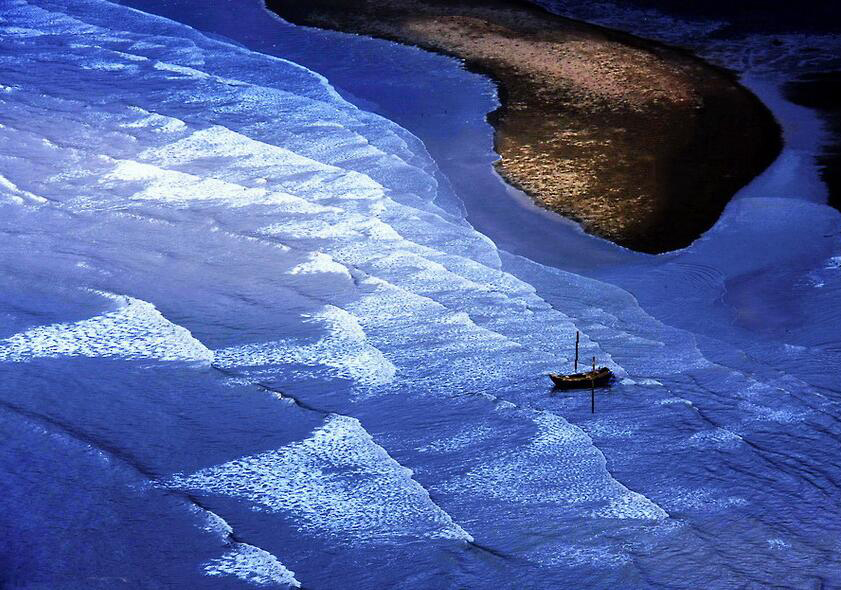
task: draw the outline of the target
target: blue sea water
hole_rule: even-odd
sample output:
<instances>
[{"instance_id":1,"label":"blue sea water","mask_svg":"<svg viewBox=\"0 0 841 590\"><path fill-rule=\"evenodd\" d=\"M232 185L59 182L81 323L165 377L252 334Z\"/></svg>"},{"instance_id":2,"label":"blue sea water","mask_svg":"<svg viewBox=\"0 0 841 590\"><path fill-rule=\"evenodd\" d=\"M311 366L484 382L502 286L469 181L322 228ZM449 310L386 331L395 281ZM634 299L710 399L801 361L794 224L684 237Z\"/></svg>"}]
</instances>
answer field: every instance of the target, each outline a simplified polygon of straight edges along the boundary
<instances>
[{"instance_id":1,"label":"blue sea water","mask_svg":"<svg viewBox=\"0 0 841 590\"><path fill-rule=\"evenodd\" d=\"M754 36L748 42L698 40L700 53L742 64L743 79L774 111L786 131L786 149L772 167L735 197L716 226L686 250L658 256L639 255L582 233L577 226L536 208L496 176L487 112L497 105L493 84L450 59L381 41L290 26L251 2L206 4L136 0L121 6L101 0L1 0L0 5L0 384L0 586L11 588L692 588L839 587L838 450L841 353L841 216L829 206L813 160L824 138L816 115L785 102L777 89L801 53ZM582 355L613 367L619 378L591 415L587 396L551 393L545 373L570 365L575 330L582 332ZM811 39L809 43L832 48L833 38Z\"/></svg>"}]
</instances>

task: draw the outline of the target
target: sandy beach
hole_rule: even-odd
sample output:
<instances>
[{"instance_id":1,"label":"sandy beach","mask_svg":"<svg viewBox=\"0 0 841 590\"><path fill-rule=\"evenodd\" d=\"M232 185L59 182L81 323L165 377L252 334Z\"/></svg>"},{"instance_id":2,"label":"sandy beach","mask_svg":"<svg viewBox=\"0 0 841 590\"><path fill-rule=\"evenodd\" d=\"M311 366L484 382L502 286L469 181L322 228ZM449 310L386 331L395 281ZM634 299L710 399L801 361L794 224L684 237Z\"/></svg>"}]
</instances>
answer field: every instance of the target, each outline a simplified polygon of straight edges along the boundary
<instances>
[{"instance_id":1,"label":"sandy beach","mask_svg":"<svg viewBox=\"0 0 841 590\"><path fill-rule=\"evenodd\" d=\"M713 224L733 194L775 159L781 145L778 126L766 108L728 72L709 65L687 53L625 34L555 16L524 1L365 0L361 2L317 0L304 4L283 0L269 0L266 5L291 22L391 39L462 58L467 68L489 75L497 82L502 106L488 117L496 130L499 172L512 184L527 192L538 204L580 222L585 230L636 250L655 253L685 247Z\"/></svg>"}]
</instances>

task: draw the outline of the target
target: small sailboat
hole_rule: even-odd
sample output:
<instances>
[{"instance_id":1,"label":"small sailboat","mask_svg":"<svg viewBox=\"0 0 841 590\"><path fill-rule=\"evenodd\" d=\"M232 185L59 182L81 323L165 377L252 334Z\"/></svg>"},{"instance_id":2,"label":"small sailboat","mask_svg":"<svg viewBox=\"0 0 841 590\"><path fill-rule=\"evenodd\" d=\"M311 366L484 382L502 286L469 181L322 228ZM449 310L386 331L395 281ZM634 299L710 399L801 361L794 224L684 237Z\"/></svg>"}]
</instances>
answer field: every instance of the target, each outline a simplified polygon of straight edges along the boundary
<instances>
[{"instance_id":1,"label":"small sailboat","mask_svg":"<svg viewBox=\"0 0 841 590\"><path fill-rule=\"evenodd\" d=\"M556 389L579 389L601 387L608 385L613 377L612 371L606 367L595 367L595 357L593 357L593 363L592 370L587 372L577 373L580 332L576 332L576 346L574 366L575 373L569 374L558 374L550 373L549 376L553 382Z\"/></svg>"},{"instance_id":2,"label":"small sailboat","mask_svg":"<svg viewBox=\"0 0 841 590\"><path fill-rule=\"evenodd\" d=\"M613 375L612 371L606 367L594 368L586 373L558 374L551 373L548 375L558 389L582 389L594 387L600 387L608 385Z\"/></svg>"}]
</instances>

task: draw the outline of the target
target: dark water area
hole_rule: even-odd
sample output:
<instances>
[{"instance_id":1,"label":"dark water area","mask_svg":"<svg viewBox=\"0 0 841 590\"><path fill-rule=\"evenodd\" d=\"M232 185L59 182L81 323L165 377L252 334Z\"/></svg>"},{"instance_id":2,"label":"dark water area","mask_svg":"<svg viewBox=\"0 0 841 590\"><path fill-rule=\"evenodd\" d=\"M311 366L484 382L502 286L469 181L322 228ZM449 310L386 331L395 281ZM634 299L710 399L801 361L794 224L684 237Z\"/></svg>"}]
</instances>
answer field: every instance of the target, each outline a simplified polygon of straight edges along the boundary
<instances>
[{"instance_id":1,"label":"dark water area","mask_svg":"<svg viewBox=\"0 0 841 590\"><path fill-rule=\"evenodd\" d=\"M824 146L818 158L822 177L830 190L829 203L841 211L841 71L834 71L810 74L788 83L785 88L787 98L797 104L814 109L820 113L832 138Z\"/></svg>"},{"instance_id":2,"label":"dark water area","mask_svg":"<svg viewBox=\"0 0 841 590\"><path fill-rule=\"evenodd\" d=\"M764 32L768 33L798 31L829 32L841 32L841 19L839 15L838 3L832 0L814 0L802 2L793 2L789 0L743 0L739 1L715 0L700 2L676 2L672 0L633 0L632 2L624 1L623 5L647 9L653 9L686 18L723 20L727 22L727 26L723 32L730 34L738 32Z\"/></svg>"}]
</instances>

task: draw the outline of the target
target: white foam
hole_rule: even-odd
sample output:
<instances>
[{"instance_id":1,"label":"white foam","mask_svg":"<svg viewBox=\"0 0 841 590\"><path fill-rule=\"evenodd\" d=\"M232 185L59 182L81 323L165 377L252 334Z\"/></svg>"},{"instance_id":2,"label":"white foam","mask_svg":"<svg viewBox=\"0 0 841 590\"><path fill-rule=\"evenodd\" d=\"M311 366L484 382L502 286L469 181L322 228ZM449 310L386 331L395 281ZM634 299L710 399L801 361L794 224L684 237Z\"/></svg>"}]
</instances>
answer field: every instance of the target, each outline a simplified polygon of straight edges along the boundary
<instances>
[{"instance_id":1,"label":"white foam","mask_svg":"<svg viewBox=\"0 0 841 590\"><path fill-rule=\"evenodd\" d=\"M136 128L150 128L160 133L173 133L185 131L187 127L186 123L179 119L158 114L159 113L151 113L139 108L134 108L133 110L141 114L140 118L127 121L120 124L120 127L131 129Z\"/></svg>"},{"instance_id":2,"label":"white foam","mask_svg":"<svg viewBox=\"0 0 841 590\"><path fill-rule=\"evenodd\" d=\"M688 445L703 448L732 448L737 446L743 439L737 434L724 428L715 428L713 429L697 432L690 436L687 442Z\"/></svg>"},{"instance_id":3,"label":"white foam","mask_svg":"<svg viewBox=\"0 0 841 590\"><path fill-rule=\"evenodd\" d=\"M226 553L203 564L203 568L206 574L212 576L230 575L259 586L273 585L277 584L294 587L300 587L300 583L294 578L294 573L288 569L272 554L255 546L233 540L233 530L229 523L212 511L190 504L191 510L204 521L203 530L214 534L230 548Z\"/></svg>"},{"instance_id":4,"label":"white foam","mask_svg":"<svg viewBox=\"0 0 841 590\"><path fill-rule=\"evenodd\" d=\"M281 585L300 588L301 584L295 577L294 573L283 565L275 556L257 547L243 543L236 543L232 549L220 557L209 561L203 566L206 574L212 576L231 575L258 586Z\"/></svg>"},{"instance_id":5,"label":"white foam","mask_svg":"<svg viewBox=\"0 0 841 590\"><path fill-rule=\"evenodd\" d=\"M2 175L0 175L0 189L5 189L12 200L18 204L22 204L29 201L41 204L48 202L45 198L34 194L28 191L22 190L18 186Z\"/></svg>"},{"instance_id":6,"label":"white foam","mask_svg":"<svg viewBox=\"0 0 841 590\"><path fill-rule=\"evenodd\" d=\"M633 379L628 377L624 377L620 382L624 385L632 385L655 386L662 386L661 382L655 379L647 378L643 378Z\"/></svg>"},{"instance_id":7,"label":"white foam","mask_svg":"<svg viewBox=\"0 0 841 590\"><path fill-rule=\"evenodd\" d=\"M668 517L668 514L660 507L643 495L633 491L625 489L609 500L608 506L597 510L592 513L596 517L606 518L656 520Z\"/></svg>"},{"instance_id":8,"label":"white foam","mask_svg":"<svg viewBox=\"0 0 841 590\"><path fill-rule=\"evenodd\" d=\"M672 405L679 404L685 405L690 407L694 407L694 405L691 401L684 398L671 397L655 401L655 403L662 406Z\"/></svg>"},{"instance_id":9,"label":"white foam","mask_svg":"<svg viewBox=\"0 0 841 590\"><path fill-rule=\"evenodd\" d=\"M335 273L343 275L350 279L351 277L350 273L346 267L338 263L329 255L319 252L312 252L310 256L309 260L294 267L290 270L290 274L306 274Z\"/></svg>"},{"instance_id":10,"label":"white foam","mask_svg":"<svg viewBox=\"0 0 841 590\"><path fill-rule=\"evenodd\" d=\"M486 425L479 425L479 426L463 430L452 436L434 441L417 449L420 452L431 452L440 453L457 451L494 437L494 430L490 427Z\"/></svg>"},{"instance_id":11,"label":"white foam","mask_svg":"<svg viewBox=\"0 0 841 590\"><path fill-rule=\"evenodd\" d=\"M46 34L42 31L35 29L23 27L9 26L3 26L3 34L7 36L24 38L29 37L38 37Z\"/></svg>"},{"instance_id":12,"label":"white foam","mask_svg":"<svg viewBox=\"0 0 841 590\"><path fill-rule=\"evenodd\" d=\"M363 386L381 386L392 382L397 370L394 364L378 349L370 344L357 318L348 312L335 306L327 305L322 311L309 316L310 320L323 324L329 334L312 344L305 344L295 341L277 341L241 346L215 351L216 363L224 367L249 366L296 363L330 368L337 376L348 378Z\"/></svg>"},{"instance_id":13,"label":"white foam","mask_svg":"<svg viewBox=\"0 0 841 590\"><path fill-rule=\"evenodd\" d=\"M112 62L101 60L93 60L79 66L85 69L91 69L111 72L137 69L134 65L121 62Z\"/></svg>"},{"instance_id":14,"label":"white foam","mask_svg":"<svg viewBox=\"0 0 841 590\"><path fill-rule=\"evenodd\" d=\"M265 189L245 187L210 178L203 178L190 174L163 169L154 165L128 160L117 161L113 170L101 178L102 182L113 186L116 181L129 182L142 182L146 186L133 194L131 198L149 200L179 202L187 202L195 200L219 200L234 204L251 204L263 200L268 193Z\"/></svg>"},{"instance_id":15,"label":"white foam","mask_svg":"<svg viewBox=\"0 0 841 590\"><path fill-rule=\"evenodd\" d=\"M160 62L155 62L153 67L158 70L174 73L198 79L205 79L210 78L210 75L205 72L189 67L170 63Z\"/></svg>"},{"instance_id":16,"label":"white foam","mask_svg":"<svg viewBox=\"0 0 841 590\"><path fill-rule=\"evenodd\" d=\"M628 439L634 437L639 430L640 425L626 419L608 418L600 418L589 421L586 427L587 433L600 439L611 438L623 438Z\"/></svg>"},{"instance_id":17,"label":"white foam","mask_svg":"<svg viewBox=\"0 0 841 590\"><path fill-rule=\"evenodd\" d=\"M349 542L394 542L402 538L419 536L472 541L471 537L431 500L427 491L412 478L412 472L396 462L377 444L356 419L332 414L309 438L272 451L238 459L188 475L175 475L166 482L167 486L242 498L265 510L291 513L300 520L302 528Z\"/></svg>"},{"instance_id":18,"label":"white foam","mask_svg":"<svg viewBox=\"0 0 841 590\"><path fill-rule=\"evenodd\" d=\"M682 511L688 510L706 512L717 512L736 507L746 506L748 502L745 498L724 495L720 489L706 488L698 488L694 489L677 487L669 490L668 505L674 509Z\"/></svg>"},{"instance_id":19,"label":"white foam","mask_svg":"<svg viewBox=\"0 0 841 590\"><path fill-rule=\"evenodd\" d=\"M169 321L150 303L135 298L107 293L98 293L117 304L117 309L89 319L71 323L61 323L37 327L14 335L0 341L0 361L11 362L24 362L37 358L52 358L64 356L113 357L128 359L155 359L165 361L176 361L210 363L214 354L191 335L188 330Z\"/></svg>"},{"instance_id":20,"label":"white foam","mask_svg":"<svg viewBox=\"0 0 841 590\"><path fill-rule=\"evenodd\" d=\"M761 422L773 422L781 424L791 424L804 421L808 413L807 411L772 407L746 402L741 402L738 406L740 410L748 415L750 420Z\"/></svg>"},{"instance_id":21,"label":"white foam","mask_svg":"<svg viewBox=\"0 0 841 590\"><path fill-rule=\"evenodd\" d=\"M155 201L185 206L197 202L223 203L228 206L239 207L254 205L266 205L276 207L287 213L321 213L335 210L313 203L299 196L261 186L254 187L218 179L163 168L157 165L133 160L115 160L113 169L101 177L100 183L112 191L122 186L141 187L133 192L130 198L137 200ZM177 120L171 120L162 126L155 127L156 132L173 133L181 129ZM147 118L131 124L141 126L160 121Z\"/></svg>"},{"instance_id":22,"label":"white foam","mask_svg":"<svg viewBox=\"0 0 841 590\"><path fill-rule=\"evenodd\" d=\"M203 530L216 534L221 540L226 541L230 540L233 530L229 523L217 514L209 510L204 509L191 503L192 511L204 519L205 523Z\"/></svg>"},{"instance_id":23,"label":"white foam","mask_svg":"<svg viewBox=\"0 0 841 590\"><path fill-rule=\"evenodd\" d=\"M114 54L130 61L144 62L149 60L149 58L145 56L129 53L118 51L113 51Z\"/></svg>"},{"instance_id":24,"label":"white foam","mask_svg":"<svg viewBox=\"0 0 841 590\"><path fill-rule=\"evenodd\" d=\"M340 168L299 154L287 148L259 141L220 125L214 125L197 131L168 145L147 149L139 155L141 159L156 163L164 167L183 166L212 154L227 158L231 165L219 172L232 179L238 178L237 173L259 171L261 178L269 178L289 191L309 195L311 200L324 199L381 199L385 191L382 186L366 175Z\"/></svg>"},{"instance_id":25,"label":"white foam","mask_svg":"<svg viewBox=\"0 0 841 590\"><path fill-rule=\"evenodd\" d=\"M600 568L619 568L632 563L633 559L622 547L584 547L566 543L553 543L538 550L529 552L528 557L546 567L569 567L569 565Z\"/></svg>"},{"instance_id":26,"label":"white foam","mask_svg":"<svg viewBox=\"0 0 841 590\"><path fill-rule=\"evenodd\" d=\"M648 498L627 488L612 478L605 468L605 459L585 433L559 416L546 412L541 412L533 418L537 431L535 437L528 443L492 459L447 484L445 489L487 496L504 501L529 505L540 504L570 507L586 504L599 506L590 512L591 516L601 518L656 520L667 518L668 514Z\"/></svg>"}]
</instances>

